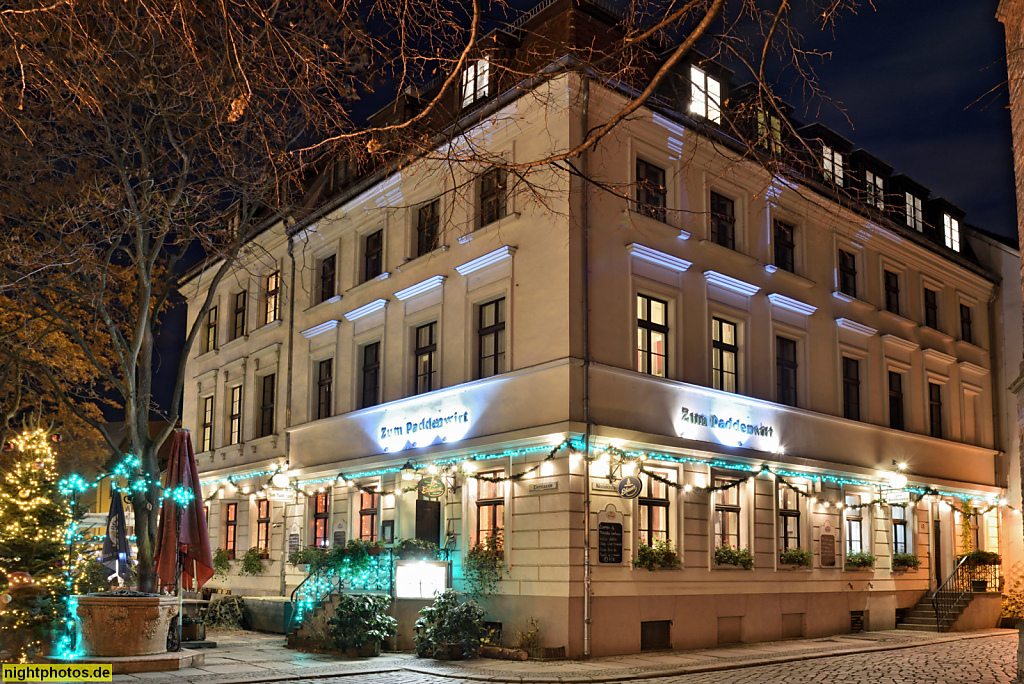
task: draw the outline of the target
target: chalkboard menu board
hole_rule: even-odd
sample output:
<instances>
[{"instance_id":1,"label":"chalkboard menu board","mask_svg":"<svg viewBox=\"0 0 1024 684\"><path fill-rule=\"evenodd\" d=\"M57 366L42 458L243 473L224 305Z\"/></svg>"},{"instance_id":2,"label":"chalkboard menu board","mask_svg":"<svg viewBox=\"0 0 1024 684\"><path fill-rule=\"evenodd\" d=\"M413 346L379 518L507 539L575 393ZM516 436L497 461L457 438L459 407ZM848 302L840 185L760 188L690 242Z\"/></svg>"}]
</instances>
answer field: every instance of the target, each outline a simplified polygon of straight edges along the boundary
<instances>
[{"instance_id":1,"label":"chalkboard menu board","mask_svg":"<svg viewBox=\"0 0 1024 684\"><path fill-rule=\"evenodd\" d=\"M820 538L820 563L822 567L834 567L836 563L836 549L835 536L831 534L822 534Z\"/></svg>"},{"instance_id":2,"label":"chalkboard menu board","mask_svg":"<svg viewBox=\"0 0 1024 684\"><path fill-rule=\"evenodd\" d=\"M289 553L297 551L300 549L300 535L297 533L290 533L288 539L288 545Z\"/></svg>"},{"instance_id":3,"label":"chalkboard menu board","mask_svg":"<svg viewBox=\"0 0 1024 684\"><path fill-rule=\"evenodd\" d=\"M346 532L343 530L336 530L333 534L333 545L336 547L346 547Z\"/></svg>"},{"instance_id":4,"label":"chalkboard menu board","mask_svg":"<svg viewBox=\"0 0 1024 684\"><path fill-rule=\"evenodd\" d=\"M623 527L621 523L613 522L600 522L598 525L598 558L600 563L617 564L621 564L623 552Z\"/></svg>"}]
</instances>

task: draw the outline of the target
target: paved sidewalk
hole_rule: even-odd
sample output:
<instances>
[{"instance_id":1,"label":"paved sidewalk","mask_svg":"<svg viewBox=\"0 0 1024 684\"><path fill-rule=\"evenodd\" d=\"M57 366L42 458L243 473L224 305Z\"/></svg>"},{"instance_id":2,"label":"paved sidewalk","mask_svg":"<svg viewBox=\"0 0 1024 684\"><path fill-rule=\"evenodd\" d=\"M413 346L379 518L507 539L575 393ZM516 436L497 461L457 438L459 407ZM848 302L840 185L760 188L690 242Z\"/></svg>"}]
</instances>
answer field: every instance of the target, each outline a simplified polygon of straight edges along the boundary
<instances>
[{"instance_id":1,"label":"paved sidewalk","mask_svg":"<svg viewBox=\"0 0 1024 684\"><path fill-rule=\"evenodd\" d=\"M420 659L410 654L385 654L377 658L351 660L328 655L303 653L285 649L282 636L240 631L209 631L208 638L217 642L218 648L205 650L206 660L202 667L176 671L114 676L114 682L122 684L153 684L282 682L343 677L359 682L384 673L404 672L454 679L502 682L617 681L719 671L853 654L912 648L971 639L1016 640L1016 630L994 629L978 632L943 634L891 630L809 639L759 643L690 651L666 651L624 656L601 657L585 661L512 662L487 659L448 662Z\"/></svg>"}]
</instances>

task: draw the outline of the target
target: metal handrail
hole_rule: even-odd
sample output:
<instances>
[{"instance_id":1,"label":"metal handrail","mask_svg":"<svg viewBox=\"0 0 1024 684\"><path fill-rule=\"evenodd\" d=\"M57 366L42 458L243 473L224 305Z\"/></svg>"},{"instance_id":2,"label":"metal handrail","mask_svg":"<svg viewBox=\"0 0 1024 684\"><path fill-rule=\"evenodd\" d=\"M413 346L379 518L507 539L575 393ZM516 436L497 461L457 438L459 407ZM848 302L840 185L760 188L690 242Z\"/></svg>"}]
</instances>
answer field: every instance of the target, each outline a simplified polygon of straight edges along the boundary
<instances>
[{"instance_id":1,"label":"metal handrail","mask_svg":"<svg viewBox=\"0 0 1024 684\"><path fill-rule=\"evenodd\" d=\"M392 593L394 578L392 549L385 549L382 554L369 558L382 560L371 560L371 566L359 572L352 565L349 559L344 559L340 564L324 564L312 571L291 593L291 602L294 608L294 614L288 626L288 633L292 633L302 624L305 619L334 594L343 592L347 582L350 590L360 589L364 591Z\"/></svg>"},{"instance_id":2,"label":"metal handrail","mask_svg":"<svg viewBox=\"0 0 1024 684\"><path fill-rule=\"evenodd\" d=\"M932 604L936 614L937 628L939 632L948 631L946 624L957 603L966 595L971 593L971 578L970 567L966 556L961 558L956 568L935 591L932 597Z\"/></svg>"},{"instance_id":3,"label":"metal handrail","mask_svg":"<svg viewBox=\"0 0 1024 684\"><path fill-rule=\"evenodd\" d=\"M308 575L292 592L290 599L295 611L288 627L288 633L294 632L297 627L301 625L307 614L312 613L325 599L336 591L342 583L343 579L334 567L324 565L319 567Z\"/></svg>"}]
</instances>

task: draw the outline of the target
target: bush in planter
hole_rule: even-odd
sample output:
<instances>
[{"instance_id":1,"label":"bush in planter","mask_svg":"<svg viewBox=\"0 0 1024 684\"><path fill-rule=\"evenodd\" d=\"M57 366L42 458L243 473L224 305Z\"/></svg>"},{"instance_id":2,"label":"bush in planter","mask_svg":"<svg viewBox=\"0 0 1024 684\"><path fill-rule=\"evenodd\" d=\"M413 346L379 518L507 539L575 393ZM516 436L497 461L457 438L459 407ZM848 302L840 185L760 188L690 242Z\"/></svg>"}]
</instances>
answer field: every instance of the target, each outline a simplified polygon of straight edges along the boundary
<instances>
[{"instance_id":1,"label":"bush in planter","mask_svg":"<svg viewBox=\"0 0 1024 684\"><path fill-rule=\"evenodd\" d=\"M414 624L415 631L414 642L417 655L423 657L445 658L451 656L453 647L461 648L461 654L470 657L476 655L486 630L483 619L486 612L473 601L459 602L459 592L449 589L437 597L433 604L420 609L420 616Z\"/></svg>"},{"instance_id":2,"label":"bush in planter","mask_svg":"<svg viewBox=\"0 0 1024 684\"><path fill-rule=\"evenodd\" d=\"M326 549L319 547L304 547L290 552L288 558L288 562L293 565L308 565L310 573L326 564L328 559L328 553Z\"/></svg>"},{"instance_id":3,"label":"bush in planter","mask_svg":"<svg viewBox=\"0 0 1024 684\"><path fill-rule=\"evenodd\" d=\"M812 565L813 554L810 550L800 547L791 547L784 550L780 551L780 563L788 565L792 565L799 567L810 568Z\"/></svg>"},{"instance_id":4,"label":"bush in planter","mask_svg":"<svg viewBox=\"0 0 1024 684\"><path fill-rule=\"evenodd\" d=\"M745 547L741 549L725 545L726 546L717 547L714 552L714 563L717 565L731 565L741 567L745 570L750 570L754 568L754 558L749 549Z\"/></svg>"},{"instance_id":5,"label":"bush in planter","mask_svg":"<svg viewBox=\"0 0 1024 684\"><path fill-rule=\"evenodd\" d=\"M845 558L845 566L849 568L868 569L873 568L877 558L869 552L865 551L859 551L848 553Z\"/></svg>"},{"instance_id":6,"label":"bush in planter","mask_svg":"<svg viewBox=\"0 0 1024 684\"><path fill-rule=\"evenodd\" d=\"M967 564L973 566L999 565L1001 562L1001 558L998 553L980 550L974 550L967 554Z\"/></svg>"},{"instance_id":7,"label":"bush in planter","mask_svg":"<svg viewBox=\"0 0 1024 684\"><path fill-rule=\"evenodd\" d=\"M920 560L916 555L907 553L895 553L892 559L892 569L896 571L917 570L922 562Z\"/></svg>"},{"instance_id":8,"label":"bush in planter","mask_svg":"<svg viewBox=\"0 0 1024 684\"><path fill-rule=\"evenodd\" d=\"M222 580L226 579L230 570L229 559L229 554L224 548L217 548L212 555L214 575L218 578Z\"/></svg>"},{"instance_id":9,"label":"bush in planter","mask_svg":"<svg viewBox=\"0 0 1024 684\"><path fill-rule=\"evenodd\" d=\"M346 651L359 649L367 645L377 644L396 633L397 619L385 613L390 606L390 597L368 594L342 594L337 597L335 616L328 621L328 634L335 647Z\"/></svg>"},{"instance_id":10,"label":"bush in planter","mask_svg":"<svg viewBox=\"0 0 1024 684\"><path fill-rule=\"evenodd\" d=\"M239 574L245 576L254 576L262 574L265 568L262 562L265 552L254 546L248 549L242 557Z\"/></svg>"},{"instance_id":11,"label":"bush in planter","mask_svg":"<svg viewBox=\"0 0 1024 684\"><path fill-rule=\"evenodd\" d=\"M469 595L476 597L493 595L497 588L497 582L501 580L504 573L504 559L503 540L500 533L495 533L488 537L481 543L477 543L469 550L464 564L463 575L467 585Z\"/></svg>"},{"instance_id":12,"label":"bush in planter","mask_svg":"<svg viewBox=\"0 0 1024 684\"><path fill-rule=\"evenodd\" d=\"M413 539L401 539L397 541L394 547L395 558L399 560L434 560L438 558L439 552L438 545L430 541L412 538Z\"/></svg>"},{"instance_id":13,"label":"bush in planter","mask_svg":"<svg viewBox=\"0 0 1024 684\"><path fill-rule=\"evenodd\" d=\"M637 556L631 561L634 567L646 569L650 571L661 569L672 569L681 566L681 561L669 539L656 540L653 546L649 546L641 542L637 549Z\"/></svg>"}]
</instances>

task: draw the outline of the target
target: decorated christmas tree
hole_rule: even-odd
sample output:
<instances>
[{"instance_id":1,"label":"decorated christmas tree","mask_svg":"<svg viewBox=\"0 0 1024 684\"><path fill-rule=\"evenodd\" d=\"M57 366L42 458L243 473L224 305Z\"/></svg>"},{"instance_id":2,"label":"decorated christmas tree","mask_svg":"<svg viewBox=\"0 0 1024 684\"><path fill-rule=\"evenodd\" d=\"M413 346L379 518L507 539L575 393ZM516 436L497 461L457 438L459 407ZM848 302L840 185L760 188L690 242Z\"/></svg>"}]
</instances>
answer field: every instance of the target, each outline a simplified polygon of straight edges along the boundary
<instances>
[{"instance_id":1,"label":"decorated christmas tree","mask_svg":"<svg viewBox=\"0 0 1024 684\"><path fill-rule=\"evenodd\" d=\"M45 429L27 430L5 445L0 455L0 651L4 651L3 659L16 659L24 662L44 650L52 639L52 631L57 624L65 585L63 562L66 552L65 539L68 511L58 491L56 466L49 435Z\"/></svg>"}]
</instances>

